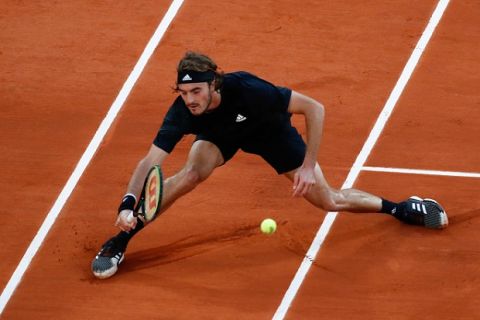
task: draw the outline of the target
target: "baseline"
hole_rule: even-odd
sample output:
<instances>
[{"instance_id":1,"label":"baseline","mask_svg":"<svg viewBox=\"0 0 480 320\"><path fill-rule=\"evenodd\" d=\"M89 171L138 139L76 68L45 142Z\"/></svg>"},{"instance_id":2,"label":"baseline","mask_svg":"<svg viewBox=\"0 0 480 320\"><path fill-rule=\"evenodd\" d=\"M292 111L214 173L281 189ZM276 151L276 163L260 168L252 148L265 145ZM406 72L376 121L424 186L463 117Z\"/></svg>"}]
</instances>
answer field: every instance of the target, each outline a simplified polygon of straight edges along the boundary
<instances>
[{"instance_id":1,"label":"baseline","mask_svg":"<svg viewBox=\"0 0 480 320\"><path fill-rule=\"evenodd\" d=\"M26 251L3 291L0 297L0 316L21 280L23 276L54 223L77 184L101 143L106 134L140 76L153 53L183 3L183 0L173 0L170 6L162 20L146 46L143 52L110 108L91 141L68 180L35 236Z\"/></svg>"},{"instance_id":2,"label":"baseline","mask_svg":"<svg viewBox=\"0 0 480 320\"><path fill-rule=\"evenodd\" d=\"M342 186L342 189L351 188L357 178L380 135L386 123L390 117L397 102L411 76L433 33L447 7L449 0L439 0L437 5L422 35L414 49L388 99L376 122ZM276 320L284 319L300 287L329 231L335 220L338 212L328 212L300 266L273 317Z\"/></svg>"}]
</instances>

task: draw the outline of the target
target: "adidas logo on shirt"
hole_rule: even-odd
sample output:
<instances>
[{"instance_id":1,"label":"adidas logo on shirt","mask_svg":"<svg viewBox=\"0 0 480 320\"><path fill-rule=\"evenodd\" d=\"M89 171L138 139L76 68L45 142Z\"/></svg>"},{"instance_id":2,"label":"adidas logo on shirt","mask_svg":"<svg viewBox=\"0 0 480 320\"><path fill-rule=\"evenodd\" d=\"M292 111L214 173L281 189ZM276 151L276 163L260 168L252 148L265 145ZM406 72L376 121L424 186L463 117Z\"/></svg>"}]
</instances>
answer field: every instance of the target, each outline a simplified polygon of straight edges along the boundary
<instances>
[{"instance_id":1,"label":"adidas logo on shirt","mask_svg":"<svg viewBox=\"0 0 480 320\"><path fill-rule=\"evenodd\" d=\"M246 117L240 114L238 114L236 118L236 122L239 123L237 122L241 122L247 119Z\"/></svg>"},{"instance_id":2,"label":"adidas logo on shirt","mask_svg":"<svg viewBox=\"0 0 480 320\"><path fill-rule=\"evenodd\" d=\"M182 81L190 81L193 79L188 75L190 74L186 74L182 79Z\"/></svg>"}]
</instances>

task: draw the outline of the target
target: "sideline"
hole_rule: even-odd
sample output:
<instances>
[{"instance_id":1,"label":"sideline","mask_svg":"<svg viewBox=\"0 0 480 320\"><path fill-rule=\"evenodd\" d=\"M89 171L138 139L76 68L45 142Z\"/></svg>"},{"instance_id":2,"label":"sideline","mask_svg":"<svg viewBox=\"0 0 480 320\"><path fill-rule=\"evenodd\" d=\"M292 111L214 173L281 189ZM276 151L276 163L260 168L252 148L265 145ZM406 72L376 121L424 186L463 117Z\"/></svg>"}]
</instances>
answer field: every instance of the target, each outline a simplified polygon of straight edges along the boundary
<instances>
[{"instance_id":1,"label":"sideline","mask_svg":"<svg viewBox=\"0 0 480 320\"><path fill-rule=\"evenodd\" d=\"M3 291L0 297L0 316L21 280L24 274L46 237L48 233L65 204L94 155L110 127L144 69L147 63L184 1L185 0L173 0L170 6L136 64L110 108L107 114L97 130L89 145L80 159L75 169L71 175L29 246Z\"/></svg>"},{"instance_id":2,"label":"sideline","mask_svg":"<svg viewBox=\"0 0 480 320\"><path fill-rule=\"evenodd\" d=\"M412 53L388 99L376 122L352 167L345 181L342 186L343 189L352 187L360 172L364 167L366 161L381 133L416 66L432 35L441 18L447 7L449 0L440 0L437 5L422 35ZM282 300L272 319L277 320L284 319L299 289L330 229L334 222L338 212L328 212L300 266Z\"/></svg>"},{"instance_id":3,"label":"sideline","mask_svg":"<svg viewBox=\"0 0 480 320\"><path fill-rule=\"evenodd\" d=\"M417 169L401 168L379 167L365 166L360 170L365 171L375 172L394 173L406 174L429 175L444 176L455 177L476 178L480 178L480 173L469 172L449 171L431 170Z\"/></svg>"}]
</instances>

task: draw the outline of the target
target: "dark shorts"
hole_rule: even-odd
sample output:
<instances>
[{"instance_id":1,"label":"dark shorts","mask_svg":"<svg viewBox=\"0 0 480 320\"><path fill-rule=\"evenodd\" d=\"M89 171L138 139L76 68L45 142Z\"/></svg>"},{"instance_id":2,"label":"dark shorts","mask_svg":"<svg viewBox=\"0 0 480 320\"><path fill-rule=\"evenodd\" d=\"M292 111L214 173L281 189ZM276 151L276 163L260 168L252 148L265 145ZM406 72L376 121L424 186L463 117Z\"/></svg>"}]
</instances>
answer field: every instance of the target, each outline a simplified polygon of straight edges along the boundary
<instances>
[{"instance_id":1,"label":"dark shorts","mask_svg":"<svg viewBox=\"0 0 480 320\"><path fill-rule=\"evenodd\" d=\"M286 173L300 167L303 163L306 151L306 145L298 131L293 126L288 126L281 131L274 134L263 135L237 144L230 142L226 142L209 137L201 134L196 137L196 140L203 140L211 142L219 148L224 158L224 163L230 160L239 149L249 153L259 155L276 170L278 174Z\"/></svg>"}]
</instances>

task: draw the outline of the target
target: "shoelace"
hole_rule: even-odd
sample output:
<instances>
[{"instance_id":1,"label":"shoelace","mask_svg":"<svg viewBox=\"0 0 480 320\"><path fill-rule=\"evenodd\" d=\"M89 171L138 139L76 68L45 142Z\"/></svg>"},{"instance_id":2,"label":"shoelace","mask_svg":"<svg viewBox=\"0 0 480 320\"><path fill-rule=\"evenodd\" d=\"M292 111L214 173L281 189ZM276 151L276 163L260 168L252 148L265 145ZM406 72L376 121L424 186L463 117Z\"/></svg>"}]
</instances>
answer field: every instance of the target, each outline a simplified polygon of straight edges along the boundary
<instances>
[{"instance_id":1,"label":"shoelace","mask_svg":"<svg viewBox=\"0 0 480 320\"><path fill-rule=\"evenodd\" d=\"M120 251L121 251L119 247L117 245L114 240L109 240L103 247L100 253L100 256L113 256L119 252Z\"/></svg>"}]
</instances>

